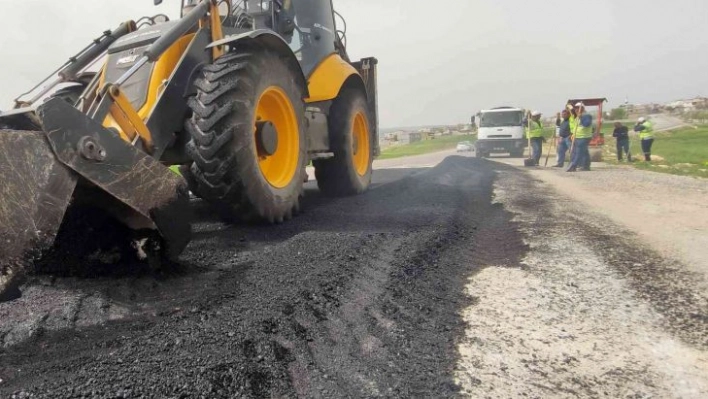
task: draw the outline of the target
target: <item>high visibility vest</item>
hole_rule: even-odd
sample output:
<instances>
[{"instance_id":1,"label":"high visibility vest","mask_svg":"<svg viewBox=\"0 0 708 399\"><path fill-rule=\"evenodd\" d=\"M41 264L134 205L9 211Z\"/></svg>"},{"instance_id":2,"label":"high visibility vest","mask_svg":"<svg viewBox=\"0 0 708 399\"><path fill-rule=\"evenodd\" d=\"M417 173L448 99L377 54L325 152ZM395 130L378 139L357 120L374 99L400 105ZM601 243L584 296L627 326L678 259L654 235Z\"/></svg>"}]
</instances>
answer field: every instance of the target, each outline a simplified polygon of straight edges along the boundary
<instances>
[{"instance_id":1,"label":"high visibility vest","mask_svg":"<svg viewBox=\"0 0 708 399\"><path fill-rule=\"evenodd\" d=\"M587 127L583 127L580 123L580 117L575 117L571 114L570 119L571 134L576 136L574 138L593 138L593 131L592 126Z\"/></svg>"},{"instance_id":2,"label":"high visibility vest","mask_svg":"<svg viewBox=\"0 0 708 399\"><path fill-rule=\"evenodd\" d=\"M531 120L530 125L531 125L530 130L527 126L527 138L539 138L543 137L544 130L540 122L532 121Z\"/></svg>"},{"instance_id":3,"label":"high visibility vest","mask_svg":"<svg viewBox=\"0 0 708 399\"><path fill-rule=\"evenodd\" d=\"M653 139L653 127L651 123L647 121L646 121L641 124L645 127L645 129L639 132L639 137L641 140L652 139Z\"/></svg>"}]
</instances>

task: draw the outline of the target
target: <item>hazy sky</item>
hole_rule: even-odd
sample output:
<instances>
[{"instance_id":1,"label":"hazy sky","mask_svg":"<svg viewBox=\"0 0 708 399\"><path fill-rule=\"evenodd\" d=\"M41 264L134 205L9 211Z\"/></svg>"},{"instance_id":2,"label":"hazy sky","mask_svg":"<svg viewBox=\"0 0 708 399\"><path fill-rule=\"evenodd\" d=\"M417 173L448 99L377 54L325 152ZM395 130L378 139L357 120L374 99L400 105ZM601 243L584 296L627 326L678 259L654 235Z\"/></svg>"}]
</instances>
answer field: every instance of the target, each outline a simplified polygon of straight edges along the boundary
<instances>
[{"instance_id":1,"label":"hazy sky","mask_svg":"<svg viewBox=\"0 0 708 399\"><path fill-rule=\"evenodd\" d=\"M597 0L581 2L548 0L335 0L335 5L348 22L348 50L353 59L373 55L379 59L379 90L382 127L466 122L480 108L509 105L538 109L548 115L560 108L569 97L606 96L614 106L622 103L627 95L631 102L657 102L708 94L708 0ZM117 26L120 21L158 12L177 15L179 0L167 0L157 9L150 0L0 0L3 22L0 28L0 108L8 108L13 97L29 87L103 31Z\"/></svg>"}]
</instances>

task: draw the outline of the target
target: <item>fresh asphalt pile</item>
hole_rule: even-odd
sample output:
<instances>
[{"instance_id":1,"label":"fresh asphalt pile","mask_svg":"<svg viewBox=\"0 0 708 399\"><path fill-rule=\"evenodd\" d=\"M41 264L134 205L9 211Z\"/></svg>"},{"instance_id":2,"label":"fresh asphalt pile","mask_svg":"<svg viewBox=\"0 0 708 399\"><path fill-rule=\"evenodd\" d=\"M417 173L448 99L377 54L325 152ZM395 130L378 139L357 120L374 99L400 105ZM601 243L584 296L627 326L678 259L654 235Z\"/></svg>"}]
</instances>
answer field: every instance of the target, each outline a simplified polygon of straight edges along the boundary
<instances>
[{"instance_id":1,"label":"fresh asphalt pile","mask_svg":"<svg viewBox=\"0 0 708 399\"><path fill-rule=\"evenodd\" d=\"M376 170L373 188L363 196L335 199L322 198L309 182L304 213L283 226L225 226L196 202L195 236L175 272L165 275L122 273L94 277L38 275L17 301L0 304L0 397L119 397L219 398L242 397L450 397L460 394L453 375L458 358L457 346L466 329L460 312L474 301L465 292L466 279L492 260L504 257L507 264L517 263L526 249L503 207L492 202L495 163L463 157L450 157L433 169Z\"/></svg>"}]
</instances>

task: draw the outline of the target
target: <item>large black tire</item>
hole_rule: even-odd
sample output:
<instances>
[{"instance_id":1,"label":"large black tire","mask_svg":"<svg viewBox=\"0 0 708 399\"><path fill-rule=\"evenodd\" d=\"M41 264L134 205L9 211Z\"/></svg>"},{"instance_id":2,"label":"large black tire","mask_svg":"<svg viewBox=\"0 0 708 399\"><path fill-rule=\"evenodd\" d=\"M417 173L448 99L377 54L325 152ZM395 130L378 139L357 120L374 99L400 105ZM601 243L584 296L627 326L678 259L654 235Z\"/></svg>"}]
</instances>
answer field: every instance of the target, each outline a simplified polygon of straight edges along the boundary
<instances>
[{"instance_id":1,"label":"large black tire","mask_svg":"<svg viewBox=\"0 0 708 399\"><path fill-rule=\"evenodd\" d=\"M95 75L95 73L84 73L82 77L78 80L73 83L77 83L76 84L69 86L64 87L57 90L48 97L47 100L55 98L60 98L73 106L77 103L84 91L87 87Z\"/></svg>"},{"instance_id":2,"label":"large black tire","mask_svg":"<svg viewBox=\"0 0 708 399\"><path fill-rule=\"evenodd\" d=\"M75 105L78 101L85 87L76 85L78 86L73 86L62 88L58 90L49 97L51 99L56 98L60 98L72 105Z\"/></svg>"},{"instance_id":3,"label":"large black tire","mask_svg":"<svg viewBox=\"0 0 708 399\"><path fill-rule=\"evenodd\" d=\"M223 217L229 220L238 219L253 221L281 222L292 217L299 209L299 202L303 192L303 172L306 160L306 140L304 136L304 104L302 100L302 89L296 82L294 71L290 70L277 54L261 49L251 49L251 51L226 54L204 68L195 83L197 95L189 101L193 114L186 124L191 139L187 146L187 150L193 160L190 172L197 186L196 190L202 198L211 203ZM287 117L289 129L278 129L278 151L288 147L283 145L285 134L297 143L291 145L293 151L287 151L288 161L284 163L293 169L292 178L281 178L278 184L272 184L265 176L260 163L266 158L256 144L256 113L262 98L276 96L292 107ZM288 172L281 172L285 177Z\"/></svg>"},{"instance_id":4,"label":"large black tire","mask_svg":"<svg viewBox=\"0 0 708 399\"><path fill-rule=\"evenodd\" d=\"M373 155L375 146L368 106L364 93L358 89L344 89L331 106L329 118L330 143L331 151L335 154L332 158L313 161L317 183L320 190L327 195L342 196L359 194L367 190L371 182ZM355 128L357 121L357 115L363 116L365 120L359 127L366 125L367 148L355 142ZM361 154L357 151L366 151Z\"/></svg>"},{"instance_id":5,"label":"large black tire","mask_svg":"<svg viewBox=\"0 0 708 399\"><path fill-rule=\"evenodd\" d=\"M52 94L47 98L47 102L50 99L59 98L65 101L71 105L76 105L81 95L85 89L85 85L74 85L59 89Z\"/></svg>"}]
</instances>

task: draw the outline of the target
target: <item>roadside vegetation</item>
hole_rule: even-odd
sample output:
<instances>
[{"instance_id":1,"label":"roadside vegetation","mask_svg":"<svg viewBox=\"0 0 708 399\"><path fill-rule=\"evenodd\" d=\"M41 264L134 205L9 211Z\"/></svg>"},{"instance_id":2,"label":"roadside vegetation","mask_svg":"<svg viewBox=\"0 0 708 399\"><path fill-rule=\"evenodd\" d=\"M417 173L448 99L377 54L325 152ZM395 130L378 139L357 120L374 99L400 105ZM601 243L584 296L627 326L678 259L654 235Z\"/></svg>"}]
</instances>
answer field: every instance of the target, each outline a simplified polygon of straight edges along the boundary
<instances>
[{"instance_id":1,"label":"roadside vegetation","mask_svg":"<svg viewBox=\"0 0 708 399\"><path fill-rule=\"evenodd\" d=\"M620 122L623 124L631 131L636 124L636 120L625 119L623 120L616 120L611 121L603 120L602 127L602 131L605 135L605 139L612 138L612 133L614 130L614 122Z\"/></svg>"},{"instance_id":2,"label":"roadside vegetation","mask_svg":"<svg viewBox=\"0 0 708 399\"><path fill-rule=\"evenodd\" d=\"M467 134L465 135L456 135L435 137L435 138L404 145L396 145L382 149L381 154L377 159L388 159L423 154L452 149L454 149L459 142L464 141L469 141L473 143L476 139L476 135Z\"/></svg>"},{"instance_id":3,"label":"roadside vegetation","mask_svg":"<svg viewBox=\"0 0 708 399\"><path fill-rule=\"evenodd\" d=\"M666 132L655 133L655 140L652 150L652 163L644 162L639 139L635 137L631 138L630 150L635 161L632 165L638 168L658 172L708 178L708 124L697 128L688 127ZM605 157L608 163L617 164L616 155L615 140L610 136L606 136L606 152Z\"/></svg>"}]
</instances>

